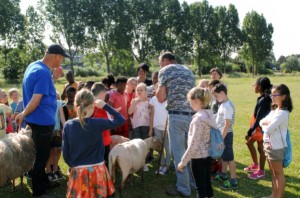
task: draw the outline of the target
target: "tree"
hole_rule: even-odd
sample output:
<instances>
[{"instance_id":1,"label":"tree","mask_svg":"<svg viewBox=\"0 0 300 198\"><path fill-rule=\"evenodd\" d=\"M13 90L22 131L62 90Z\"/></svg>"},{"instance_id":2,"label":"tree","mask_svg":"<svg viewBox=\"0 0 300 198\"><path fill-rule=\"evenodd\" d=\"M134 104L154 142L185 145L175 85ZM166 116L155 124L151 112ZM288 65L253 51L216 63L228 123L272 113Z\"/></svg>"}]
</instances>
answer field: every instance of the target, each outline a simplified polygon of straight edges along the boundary
<instances>
[{"instance_id":1,"label":"tree","mask_svg":"<svg viewBox=\"0 0 300 198\"><path fill-rule=\"evenodd\" d=\"M243 46L240 52L242 56L246 61L248 65L251 65L252 69L252 74L254 75L258 74L259 66L262 65L266 58L269 57L272 50L273 45L272 38L273 28L272 24L267 24L266 20L262 14L260 16L257 12L253 11L251 13L247 13L244 19L242 29L244 40Z\"/></svg>"},{"instance_id":2,"label":"tree","mask_svg":"<svg viewBox=\"0 0 300 198\"><path fill-rule=\"evenodd\" d=\"M227 10L225 6L216 7L216 13L218 17L218 33L219 37L218 48L221 60L222 60L223 65L224 73L226 73L226 63L229 59L232 52L236 51L242 44L242 35L241 31L239 27L239 19L237 10L233 4L230 4Z\"/></svg>"},{"instance_id":3,"label":"tree","mask_svg":"<svg viewBox=\"0 0 300 198\"><path fill-rule=\"evenodd\" d=\"M68 51L70 55L70 60L71 70L74 71L73 65L73 61L75 56L81 47L82 49L86 41L86 27L87 19L90 13L86 9L90 1L80 0L41 0L42 4L41 9L45 16L47 20L51 23L54 33L52 39L56 43L62 44L61 39L65 39L64 40L68 47Z\"/></svg>"},{"instance_id":4,"label":"tree","mask_svg":"<svg viewBox=\"0 0 300 198\"><path fill-rule=\"evenodd\" d=\"M203 67L200 62L204 59L212 64L213 64L213 57L215 57L217 53L216 49L218 36L217 31L218 24L217 23L217 17L214 11L214 8L208 4L206 0L202 2L197 2L190 5L191 25L191 30L193 35L194 45L194 50L193 55L196 64L198 68L198 75L201 76Z\"/></svg>"},{"instance_id":5,"label":"tree","mask_svg":"<svg viewBox=\"0 0 300 198\"><path fill-rule=\"evenodd\" d=\"M298 71L300 67L299 61L297 57L295 56L289 56L286 61L287 62L283 63L280 65L283 71L287 73L293 72L294 71Z\"/></svg>"}]
</instances>

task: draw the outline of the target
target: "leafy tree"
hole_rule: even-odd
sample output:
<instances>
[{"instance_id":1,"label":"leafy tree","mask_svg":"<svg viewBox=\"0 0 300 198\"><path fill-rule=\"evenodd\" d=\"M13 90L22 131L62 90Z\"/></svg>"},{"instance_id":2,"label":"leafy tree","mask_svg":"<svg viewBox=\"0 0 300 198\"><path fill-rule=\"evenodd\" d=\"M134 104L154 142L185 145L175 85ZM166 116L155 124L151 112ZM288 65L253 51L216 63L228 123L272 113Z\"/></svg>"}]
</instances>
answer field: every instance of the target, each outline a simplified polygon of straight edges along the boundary
<instances>
[{"instance_id":1,"label":"leafy tree","mask_svg":"<svg viewBox=\"0 0 300 198\"><path fill-rule=\"evenodd\" d=\"M224 71L225 74L226 72L226 63L229 59L232 52L236 51L242 44L242 35L241 31L239 27L239 21L238 12L234 5L230 4L228 8L228 9L224 6L217 7L216 9L216 13L218 17L218 29L219 41L218 48L221 60L222 60Z\"/></svg>"},{"instance_id":2,"label":"leafy tree","mask_svg":"<svg viewBox=\"0 0 300 198\"><path fill-rule=\"evenodd\" d=\"M213 59L217 54L216 48L218 36L217 33L218 24L217 23L217 17L214 11L214 8L208 4L206 0L202 2L197 2L190 5L191 25L191 29L193 36L194 45L194 49L193 56L197 65L198 69L198 75L201 76L203 67L200 62L204 59L211 64L214 64Z\"/></svg>"},{"instance_id":3,"label":"leafy tree","mask_svg":"<svg viewBox=\"0 0 300 198\"><path fill-rule=\"evenodd\" d=\"M79 49L84 47L86 37L85 36L86 30L85 26L88 21L86 19L89 15L86 9L87 5L90 1L80 0L41 0L41 5L42 3L41 9L45 16L47 20L51 23L54 33L52 39L54 42L62 44L61 39L65 39L64 40L68 47L68 51L71 57L70 58L71 70L74 71L73 66L73 61L76 54L78 53Z\"/></svg>"},{"instance_id":4,"label":"leafy tree","mask_svg":"<svg viewBox=\"0 0 300 198\"><path fill-rule=\"evenodd\" d=\"M298 58L295 56L289 56L286 61L287 62L283 63L280 65L283 71L287 73L293 72L294 71L298 71L300 67L300 64Z\"/></svg>"},{"instance_id":5,"label":"leafy tree","mask_svg":"<svg viewBox=\"0 0 300 198\"><path fill-rule=\"evenodd\" d=\"M258 73L258 67L263 64L263 63L272 51L273 44L272 39L273 28L272 24L267 24L266 20L262 14L260 16L257 12L253 11L246 14L243 23L242 30L244 38L244 43L242 48L240 52L242 56L246 61L248 65L251 65L252 69L252 74L255 75Z\"/></svg>"}]
</instances>

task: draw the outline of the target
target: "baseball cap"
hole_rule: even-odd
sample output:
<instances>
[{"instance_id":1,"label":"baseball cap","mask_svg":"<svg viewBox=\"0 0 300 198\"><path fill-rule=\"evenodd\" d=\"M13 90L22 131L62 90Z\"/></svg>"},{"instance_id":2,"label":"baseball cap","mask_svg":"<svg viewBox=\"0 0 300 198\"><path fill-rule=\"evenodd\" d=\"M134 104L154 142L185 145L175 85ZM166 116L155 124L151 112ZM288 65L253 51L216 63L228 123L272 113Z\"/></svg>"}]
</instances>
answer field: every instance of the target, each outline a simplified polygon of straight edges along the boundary
<instances>
[{"instance_id":1,"label":"baseball cap","mask_svg":"<svg viewBox=\"0 0 300 198\"><path fill-rule=\"evenodd\" d=\"M64 56L64 57L69 58L70 56L69 54L65 52L65 51L60 45L56 44L53 44L49 46L47 50L47 53L50 54L58 54Z\"/></svg>"}]
</instances>

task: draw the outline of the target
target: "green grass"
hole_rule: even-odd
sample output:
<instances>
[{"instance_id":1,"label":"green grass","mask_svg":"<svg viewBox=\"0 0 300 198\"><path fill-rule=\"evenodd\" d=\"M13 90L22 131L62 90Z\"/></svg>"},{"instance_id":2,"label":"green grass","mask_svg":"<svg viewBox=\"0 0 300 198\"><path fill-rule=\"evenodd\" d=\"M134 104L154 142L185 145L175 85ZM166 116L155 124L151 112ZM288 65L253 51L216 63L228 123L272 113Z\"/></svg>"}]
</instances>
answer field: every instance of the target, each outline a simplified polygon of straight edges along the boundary
<instances>
[{"instance_id":1,"label":"green grass","mask_svg":"<svg viewBox=\"0 0 300 198\"><path fill-rule=\"evenodd\" d=\"M251 163L250 155L245 143L244 137L249 126L250 117L253 112L257 97L254 93L252 86L256 78L249 77L233 78L225 78L223 80L228 85L229 93L229 97L234 103L236 111L236 118L234 128L234 144L235 158L237 166L238 184L238 188L233 191L225 191L220 189L218 183L213 183L215 197L261 197L270 195L271 191L271 179L268 170L268 165L266 165L267 175L266 179L255 181L247 179L247 174L242 170ZM286 181L285 197L291 198L294 197L300 197L300 162L300 147L299 143L300 141L299 132L300 124L299 120L300 116L299 106L300 102L300 94L299 90L300 80L299 76L270 76L271 82L275 85L282 83L286 84L290 88L294 106L293 112L291 113L289 126L291 133L291 138L293 145L293 160L289 168L285 169ZM133 186L128 183L125 184L124 193L124 197L135 198L146 197L160 198L167 197L165 194L165 189L167 186L174 185L176 181L176 177L174 172L170 172L165 176L159 176L157 179L154 173L157 166L157 159L149 166L150 170L144 174L145 182L143 186L138 175L133 176ZM24 178L24 189L22 190L18 179L15 191L13 193L10 186L0 188L0 197L17 198L30 197L31 189L30 185ZM62 182L59 188L52 190L53 193L60 197L65 197L66 188L66 182ZM68 168L65 163L61 159L60 164L65 175ZM64 80L60 80L56 85L58 89L61 93ZM0 87L7 89L17 85L9 85L0 82ZM195 197L194 191L191 197ZM117 184L121 183L118 179Z\"/></svg>"}]
</instances>

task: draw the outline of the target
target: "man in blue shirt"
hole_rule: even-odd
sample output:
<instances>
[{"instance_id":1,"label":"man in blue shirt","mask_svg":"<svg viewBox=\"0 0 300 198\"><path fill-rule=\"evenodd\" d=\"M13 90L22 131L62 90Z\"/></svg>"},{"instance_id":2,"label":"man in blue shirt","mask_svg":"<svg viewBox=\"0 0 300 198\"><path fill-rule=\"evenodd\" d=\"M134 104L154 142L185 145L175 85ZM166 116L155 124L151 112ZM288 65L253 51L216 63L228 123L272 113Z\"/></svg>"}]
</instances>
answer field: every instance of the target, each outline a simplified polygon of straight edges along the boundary
<instances>
[{"instance_id":1,"label":"man in blue shirt","mask_svg":"<svg viewBox=\"0 0 300 198\"><path fill-rule=\"evenodd\" d=\"M39 60L30 64L27 68L24 75L22 88L24 105L25 109L16 117L16 122L20 125L24 119L26 124L30 126L32 130L32 136L36 150L36 157L32 172L32 177L33 197L45 197L47 185L49 185L49 182L46 176L45 171L46 163L49 157L51 145L51 136L55 123L56 101L56 92L53 81L59 78L62 73L61 65L65 57L69 57L69 56L60 45L54 44L49 47L42 60ZM53 78L51 75L51 69L53 69Z\"/></svg>"}]
</instances>

